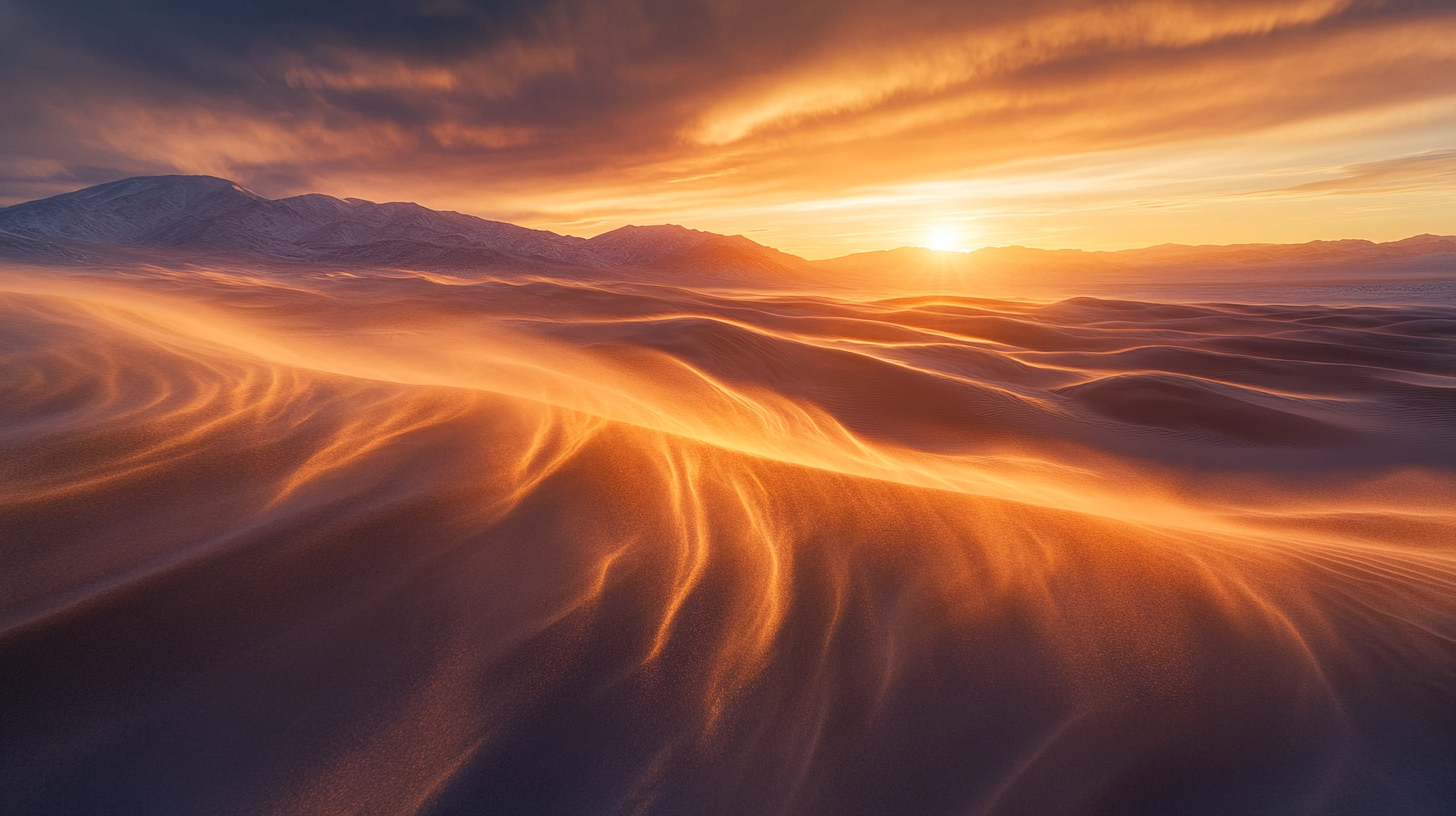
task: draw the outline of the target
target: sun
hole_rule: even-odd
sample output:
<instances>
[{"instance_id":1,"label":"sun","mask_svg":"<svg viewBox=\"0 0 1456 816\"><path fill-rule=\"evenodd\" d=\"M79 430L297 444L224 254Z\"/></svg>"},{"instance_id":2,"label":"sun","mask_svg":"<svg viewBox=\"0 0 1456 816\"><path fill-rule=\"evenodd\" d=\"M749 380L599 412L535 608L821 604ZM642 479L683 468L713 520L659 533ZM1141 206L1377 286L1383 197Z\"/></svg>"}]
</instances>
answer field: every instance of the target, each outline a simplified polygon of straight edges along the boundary
<instances>
[{"instance_id":1,"label":"sun","mask_svg":"<svg viewBox=\"0 0 1456 816\"><path fill-rule=\"evenodd\" d=\"M959 236L954 230L947 228L933 228L930 232L925 247L933 250L956 251L959 247Z\"/></svg>"}]
</instances>

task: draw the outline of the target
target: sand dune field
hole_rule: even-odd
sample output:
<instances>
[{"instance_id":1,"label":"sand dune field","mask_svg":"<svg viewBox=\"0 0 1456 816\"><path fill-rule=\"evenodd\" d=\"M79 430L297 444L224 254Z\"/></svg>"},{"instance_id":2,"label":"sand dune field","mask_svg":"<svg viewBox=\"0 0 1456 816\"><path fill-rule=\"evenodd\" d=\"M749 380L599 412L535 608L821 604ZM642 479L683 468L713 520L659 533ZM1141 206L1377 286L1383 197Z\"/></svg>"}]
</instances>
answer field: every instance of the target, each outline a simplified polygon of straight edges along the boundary
<instances>
[{"instance_id":1,"label":"sand dune field","mask_svg":"<svg viewBox=\"0 0 1456 816\"><path fill-rule=\"evenodd\" d=\"M141 265L107 270L9 265L0 276L0 553L0 722L6 735L0 794L21 812L226 813L1154 813L1449 812L1456 801L1456 367L1456 307L1394 300L1283 305L1247 286L1242 302L1097 296L1011 300L908 290L893 296L580 280Z\"/></svg>"}]
</instances>

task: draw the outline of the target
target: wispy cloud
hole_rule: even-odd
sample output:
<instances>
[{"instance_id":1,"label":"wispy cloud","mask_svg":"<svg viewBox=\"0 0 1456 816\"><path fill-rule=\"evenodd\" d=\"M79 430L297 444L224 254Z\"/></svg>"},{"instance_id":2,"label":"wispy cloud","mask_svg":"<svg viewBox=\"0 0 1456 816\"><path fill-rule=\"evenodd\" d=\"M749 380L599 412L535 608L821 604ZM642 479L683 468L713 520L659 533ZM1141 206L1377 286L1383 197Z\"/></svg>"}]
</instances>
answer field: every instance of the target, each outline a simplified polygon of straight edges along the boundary
<instances>
[{"instance_id":1,"label":"wispy cloud","mask_svg":"<svg viewBox=\"0 0 1456 816\"><path fill-rule=\"evenodd\" d=\"M1418 191L1438 191L1449 194L1456 190L1456 149L1431 151L1372 162L1361 163L1339 168L1340 176L1278 189L1260 192L1265 195L1344 195L1385 194Z\"/></svg>"},{"instance_id":2,"label":"wispy cloud","mask_svg":"<svg viewBox=\"0 0 1456 816\"><path fill-rule=\"evenodd\" d=\"M272 195L309 191L406 199L543 224L675 220L700 212L702 228L753 230L755 212L823 213L820 222L804 217L785 239L813 255L841 247L832 236L863 232L831 221L843 201L883 199L882 219L931 217L935 202L898 214L889 190L1003 176L1001 167L1073 157L1086 168L1132 149L1206 151L1211 140L1241 140L1293 126L1304 127L1304 141L1278 144L1292 165L1397 108L1456 101L1456 8L1424 0L1233 0L958 2L652 0L261 2L215 8L181 0L0 2L0 202L19 200L129 174L194 171L229 176ZM1440 176L1439 161L1386 168L1379 163L1413 151L1411 144L1364 139L1345 178L1303 182L1286 200L1343 190L1346 196L1414 189ZM1171 176L1181 202L1196 196L1202 178ZM979 208L951 190L942 201L945 213ZM1069 208L1049 189L1039 201L1048 210ZM1456 129L1456 115L1428 127Z\"/></svg>"}]
</instances>

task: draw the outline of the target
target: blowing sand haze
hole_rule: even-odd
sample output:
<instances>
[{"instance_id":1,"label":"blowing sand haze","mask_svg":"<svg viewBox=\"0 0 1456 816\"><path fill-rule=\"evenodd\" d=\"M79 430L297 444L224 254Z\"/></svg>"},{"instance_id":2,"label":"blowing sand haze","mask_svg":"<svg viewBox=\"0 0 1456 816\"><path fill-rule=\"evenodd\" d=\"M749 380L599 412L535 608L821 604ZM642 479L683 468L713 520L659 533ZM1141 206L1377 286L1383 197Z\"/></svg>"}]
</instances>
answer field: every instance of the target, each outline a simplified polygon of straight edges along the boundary
<instances>
[{"instance_id":1,"label":"blowing sand haze","mask_svg":"<svg viewBox=\"0 0 1456 816\"><path fill-rule=\"evenodd\" d=\"M1070 814L1456 814L1456 235L1452 206L1456 14L1438 4L1275 0L1004 4L974 2L334 2L206 8L180 1L0 0L0 457L0 814L208 814L677 814L863 816Z\"/></svg>"}]
</instances>

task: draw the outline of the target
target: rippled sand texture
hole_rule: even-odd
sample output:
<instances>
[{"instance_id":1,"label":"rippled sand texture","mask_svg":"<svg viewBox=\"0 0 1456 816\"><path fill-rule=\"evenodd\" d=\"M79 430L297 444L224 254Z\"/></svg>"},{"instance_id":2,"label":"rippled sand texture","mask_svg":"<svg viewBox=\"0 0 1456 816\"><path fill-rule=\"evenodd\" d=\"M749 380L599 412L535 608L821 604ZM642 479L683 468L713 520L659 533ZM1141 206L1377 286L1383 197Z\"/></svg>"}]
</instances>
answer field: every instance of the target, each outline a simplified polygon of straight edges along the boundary
<instances>
[{"instance_id":1,"label":"rippled sand texture","mask_svg":"<svg viewBox=\"0 0 1456 816\"><path fill-rule=\"evenodd\" d=\"M9 268L0 280L0 800L6 813L1296 813L1456 813L1456 308L1444 305L1297 306L1159 303L1086 297L1039 303L927 295L860 301L825 295L716 293L664 286L135 269L113 274Z\"/></svg>"}]
</instances>

